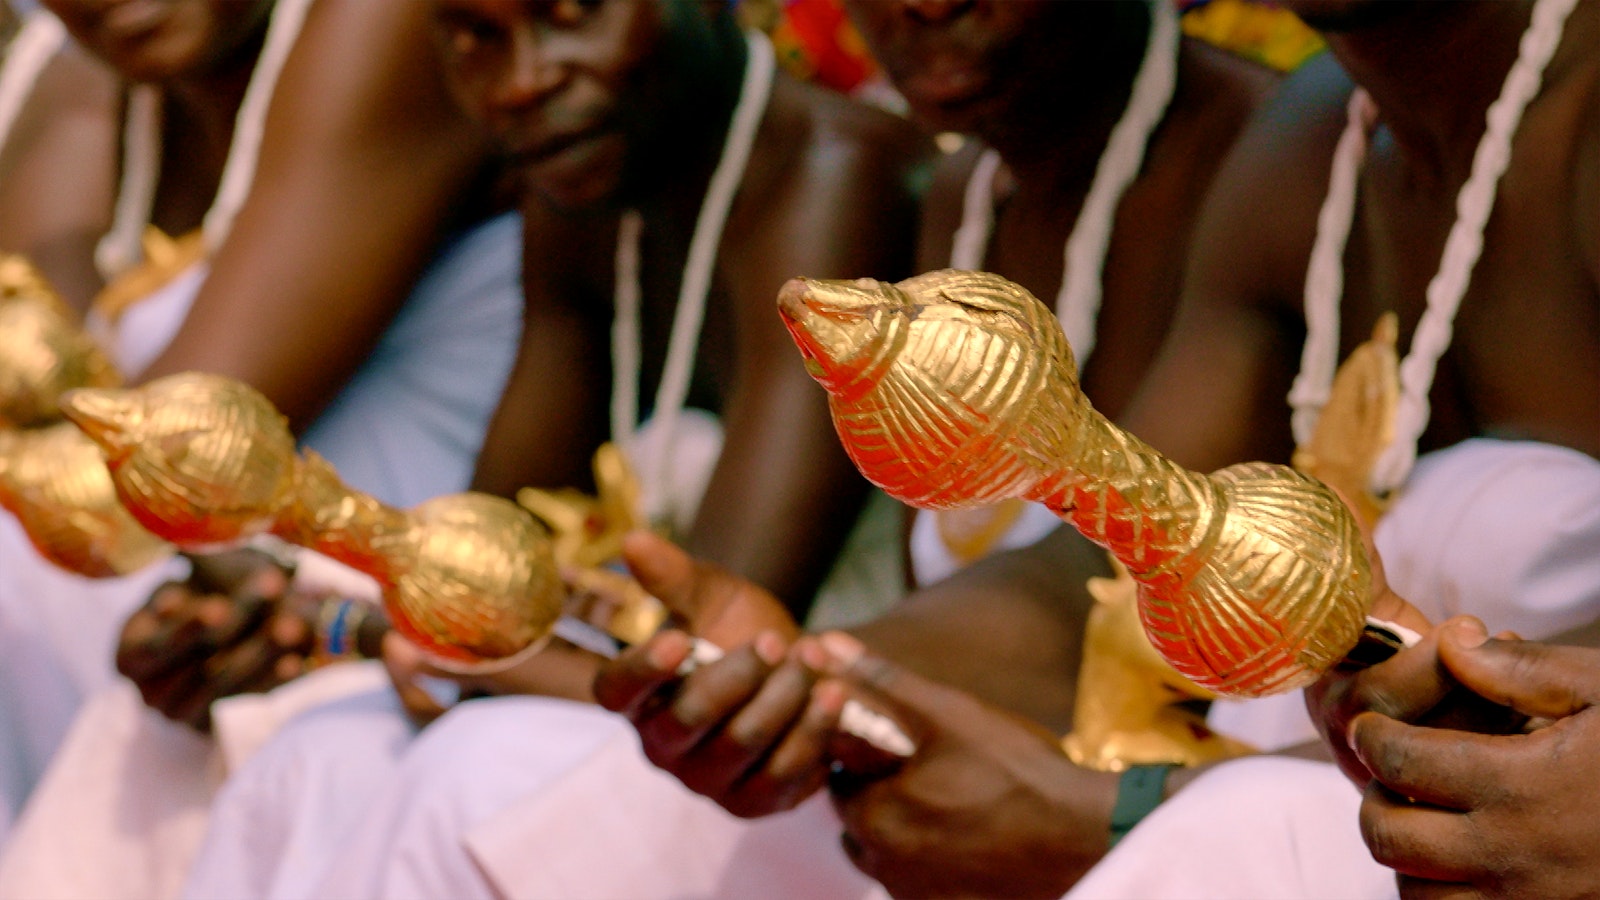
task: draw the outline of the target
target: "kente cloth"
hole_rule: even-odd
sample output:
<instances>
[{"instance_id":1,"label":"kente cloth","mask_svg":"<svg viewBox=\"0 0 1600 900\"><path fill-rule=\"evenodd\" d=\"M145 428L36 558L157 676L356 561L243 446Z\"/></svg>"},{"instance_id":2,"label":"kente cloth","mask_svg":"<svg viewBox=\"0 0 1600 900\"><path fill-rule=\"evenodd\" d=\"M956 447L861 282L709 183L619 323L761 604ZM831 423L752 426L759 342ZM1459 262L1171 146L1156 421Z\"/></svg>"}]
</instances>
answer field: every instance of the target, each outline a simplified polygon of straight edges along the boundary
<instances>
[{"instance_id":1,"label":"kente cloth","mask_svg":"<svg viewBox=\"0 0 1600 900\"><path fill-rule=\"evenodd\" d=\"M191 895L310 897L325 895L495 897L879 896L879 888L852 868L836 844L840 826L823 798L788 814L755 821L735 819L655 768L643 757L631 728L600 710L552 701L471 702L430 728L422 740L369 783L370 795L381 798L328 863L284 892L265 894L228 882L191 883ZM1395 587L1435 619L1462 611L1535 635L1550 634L1594 616L1600 573L1600 462L1569 450L1524 442L1473 440L1423 458L1377 537ZM1392 875L1372 861L1358 835L1358 795L1331 766L1263 756L1229 763L1198 780L1156 811L1089 875L1073 896L1309 897L1393 895ZM1264 746L1285 746L1313 736L1298 695L1232 706L1245 714L1230 733ZM575 730L601 746L581 764L541 770L523 749L560 728ZM210 871L247 864L220 860ZM300 821L316 821L321 813L302 812Z\"/></svg>"},{"instance_id":2,"label":"kente cloth","mask_svg":"<svg viewBox=\"0 0 1600 900\"><path fill-rule=\"evenodd\" d=\"M330 459L348 482L398 506L410 506L437 495L465 489L519 340L522 308L520 217L509 214L473 227L443 247L365 363L304 437L304 443ZM0 749L5 799L22 802L85 699L115 682L111 650L123 622L172 571L158 566L126 578L92 581L60 573L32 552L7 516L0 535L0 647L24 647L34 666L0 666L0 721L16 725L2 739L25 750ZM118 323L157 343L172 339L201 282L180 280L168 288L190 284L188 297L154 296L149 320L140 321L143 304L133 307ZM150 784L97 782L109 792L104 797L62 796L37 800L79 809L98 801L109 807L138 803ZM105 896L154 896L107 864L81 867L105 872ZM0 896L45 896L52 883L46 871L40 884L7 882L5 857L0 857ZM110 742L95 742L95 754L75 756L83 763L136 770L120 760L121 749ZM107 823L78 824L80 838L102 827L107 844L132 839ZM164 853L157 840L134 841L154 854ZM155 311L165 312L165 327L153 321ZM127 750L155 752L150 744L139 744ZM123 347L118 358L142 348ZM80 731L92 742L93 728Z\"/></svg>"}]
</instances>

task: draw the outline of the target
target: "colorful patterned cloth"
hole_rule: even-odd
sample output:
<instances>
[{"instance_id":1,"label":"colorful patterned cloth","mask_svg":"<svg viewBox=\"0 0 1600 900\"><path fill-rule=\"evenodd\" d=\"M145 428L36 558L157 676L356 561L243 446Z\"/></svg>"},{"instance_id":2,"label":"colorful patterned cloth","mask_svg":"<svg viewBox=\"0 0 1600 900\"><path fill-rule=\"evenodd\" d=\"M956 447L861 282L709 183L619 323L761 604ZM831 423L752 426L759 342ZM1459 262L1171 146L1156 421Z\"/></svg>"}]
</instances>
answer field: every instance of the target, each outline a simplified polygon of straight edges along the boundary
<instances>
[{"instance_id":1,"label":"colorful patterned cloth","mask_svg":"<svg viewBox=\"0 0 1600 900\"><path fill-rule=\"evenodd\" d=\"M1288 11L1257 0L1178 0L1184 15L1182 21L1184 33L1281 71L1291 71L1323 48L1323 42L1316 33Z\"/></svg>"}]
</instances>

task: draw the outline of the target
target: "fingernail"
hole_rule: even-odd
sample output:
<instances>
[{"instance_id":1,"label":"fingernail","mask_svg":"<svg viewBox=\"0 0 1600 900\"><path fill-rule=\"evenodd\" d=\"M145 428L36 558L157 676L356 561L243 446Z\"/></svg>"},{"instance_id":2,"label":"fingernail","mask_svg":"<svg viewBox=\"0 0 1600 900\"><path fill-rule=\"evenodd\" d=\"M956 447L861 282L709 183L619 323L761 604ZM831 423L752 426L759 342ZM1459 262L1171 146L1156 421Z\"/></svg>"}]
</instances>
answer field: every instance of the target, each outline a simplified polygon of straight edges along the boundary
<instances>
[{"instance_id":1,"label":"fingernail","mask_svg":"<svg viewBox=\"0 0 1600 900\"><path fill-rule=\"evenodd\" d=\"M864 655L866 648L860 641L847 633L836 631L828 631L819 636L820 641L839 670L848 670Z\"/></svg>"},{"instance_id":2,"label":"fingernail","mask_svg":"<svg viewBox=\"0 0 1600 900\"><path fill-rule=\"evenodd\" d=\"M1456 643L1460 646L1468 649L1478 647L1487 642L1488 636L1484 623L1475 618L1465 618L1458 622L1453 632Z\"/></svg>"},{"instance_id":3,"label":"fingernail","mask_svg":"<svg viewBox=\"0 0 1600 900\"><path fill-rule=\"evenodd\" d=\"M768 631L763 631L756 636L753 645L756 654L766 665L774 667L781 663L787 652L786 644L776 632Z\"/></svg>"},{"instance_id":4,"label":"fingernail","mask_svg":"<svg viewBox=\"0 0 1600 900\"><path fill-rule=\"evenodd\" d=\"M846 693L843 686L835 682L825 681L816 685L813 690L811 704L815 712L830 719L837 716L844 706L847 699Z\"/></svg>"},{"instance_id":5,"label":"fingernail","mask_svg":"<svg viewBox=\"0 0 1600 900\"><path fill-rule=\"evenodd\" d=\"M286 614L274 615L270 625L270 633L273 640L282 647L287 648L295 647L306 641L311 635L310 627L307 622L295 616Z\"/></svg>"},{"instance_id":6,"label":"fingernail","mask_svg":"<svg viewBox=\"0 0 1600 900\"><path fill-rule=\"evenodd\" d=\"M795 646L795 656L804 667L814 673L824 673L829 669L832 662L832 658L828 650L815 637L807 637L801 639Z\"/></svg>"},{"instance_id":7,"label":"fingernail","mask_svg":"<svg viewBox=\"0 0 1600 900\"><path fill-rule=\"evenodd\" d=\"M687 654L689 649L689 639L687 635L676 631L668 631L656 636L647 647L646 657L651 666L659 671L666 672L675 670Z\"/></svg>"}]
</instances>

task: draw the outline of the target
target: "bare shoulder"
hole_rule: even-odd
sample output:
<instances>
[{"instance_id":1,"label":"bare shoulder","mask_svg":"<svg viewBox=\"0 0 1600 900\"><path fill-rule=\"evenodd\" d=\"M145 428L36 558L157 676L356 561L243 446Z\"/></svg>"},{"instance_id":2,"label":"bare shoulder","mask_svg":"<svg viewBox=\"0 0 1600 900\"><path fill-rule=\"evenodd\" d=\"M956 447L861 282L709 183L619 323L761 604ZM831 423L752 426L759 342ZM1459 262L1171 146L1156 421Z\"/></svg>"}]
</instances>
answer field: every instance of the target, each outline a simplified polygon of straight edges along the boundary
<instances>
[{"instance_id":1,"label":"bare shoulder","mask_svg":"<svg viewBox=\"0 0 1600 900\"><path fill-rule=\"evenodd\" d=\"M779 202L778 210L795 201L810 206L807 197L846 201L836 213L847 216L850 203L898 203L921 194L932 152L928 140L906 120L818 87L780 76L775 86L772 106L757 145L759 183L746 182L746 189Z\"/></svg>"},{"instance_id":2,"label":"bare shoulder","mask_svg":"<svg viewBox=\"0 0 1600 900\"><path fill-rule=\"evenodd\" d=\"M0 155L0 249L28 254L72 303L82 307L100 286L92 261L94 243L109 225L113 200L123 85L117 76L102 64L70 44L44 68L17 117Z\"/></svg>"},{"instance_id":3,"label":"bare shoulder","mask_svg":"<svg viewBox=\"0 0 1600 900\"><path fill-rule=\"evenodd\" d=\"M451 143L468 148L478 145L446 89L432 30L432 5L423 3L350 2L313 4L275 93L293 101L273 104L274 130L291 121L337 142Z\"/></svg>"},{"instance_id":4,"label":"bare shoulder","mask_svg":"<svg viewBox=\"0 0 1600 900\"><path fill-rule=\"evenodd\" d=\"M1285 79L1274 95L1259 108L1242 130L1213 181L1195 241L1197 254L1191 271L1235 281L1248 278L1254 295L1265 300L1297 303L1314 234L1316 218L1327 189L1333 150L1345 123L1345 108L1354 85L1329 54L1322 54Z\"/></svg>"},{"instance_id":5,"label":"bare shoulder","mask_svg":"<svg viewBox=\"0 0 1600 900\"><path fill-rule=\"evenodd\" d=\"M767 303L782 281L794 275L902 277L910 267L918 209L932 156L931 143L906 120L780 75L756 145L749 172L730 216L724 247L742 244L730 263L761 285Z\"/></svg>"},{"instance_id":6,"label":"bare shoulder","mask_svg":"<svg viewBox=\"0 0 1600 900\"><path fill-rule=\"evenodd\" d=\"M1224 153L1246 122L1274 95L1283 77L1276 71L1200 40L1185 37L1180 54L1178 84L1169 116L1172 121L1184 123L1183 131L1190 134L1196 152Z\"/></svg>"},{"instance_id":7,"label":"bare shoulder","mask_svg":"<svg viewBox=\"0 0 1600 900\"><path fill-rule=\"evenodd\" d=\"M0 176L7 174L16 164L16 160L36 148L45 136L64 125L90 124L105 134L113 134L119 117L122 84L116 73L69 41L66 46L40 72L31 92L20 109L9 137L0 153Z\"/></svg>"}]
</instances>

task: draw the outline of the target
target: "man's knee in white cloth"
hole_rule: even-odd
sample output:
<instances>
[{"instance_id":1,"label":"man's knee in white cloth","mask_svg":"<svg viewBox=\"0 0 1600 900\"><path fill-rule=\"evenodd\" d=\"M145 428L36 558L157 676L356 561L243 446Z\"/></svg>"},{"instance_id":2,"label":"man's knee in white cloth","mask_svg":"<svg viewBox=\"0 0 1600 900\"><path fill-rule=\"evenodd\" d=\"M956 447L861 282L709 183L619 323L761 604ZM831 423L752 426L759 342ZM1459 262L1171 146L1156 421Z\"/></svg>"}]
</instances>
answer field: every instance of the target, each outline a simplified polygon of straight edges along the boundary
<instances>
[{"instance_id":1,"label":"man's knee in white cloth","mask_svg":"<svg viewBox=\"0 0 1600 900\"><path fill-rule=\"evenodd\" d=\"M1080 882L1069 898L1271 898L1392 897L1395 892L1393 873L1372 860L1361 839L1358 821L1360 795L1333 765L1279 757L1252 757L1221 765L1197 779L1147 817Z\"/></svg>"},{"instance_id":2,"label":"man's knee in white cloth","mask_svg":"<svg viewBox=\"0 0 1600 900\"><path fill-rule=\"evenodd\" d=\"M194 897L256 897L282 894L292 880L329 863L340 840L364 823L364 811L388 784L414 731L388 686L320 705L294 718L227 780L214 802L206 836L184 891Z\"/></svg>"},{"instance_id":3,"label":"man's knee in white cloth","mask_svg":"<svg viewBox=\"0 0 1600 900\"><path fill-rule=\"evenodd\" d=\"M460 705L426 729L413 742L385 789L368 810L367 825L340 849L340 862L311 893L394 896L489 896L489 890L463 847L462 837L472 827L512 805L530 800L586 761L606 742L632 734L625 720L595 706L550 698L510 697L469 701ZM546 840L528 852L541 854L561 852Z\"/></svg>"}]
</instances>

